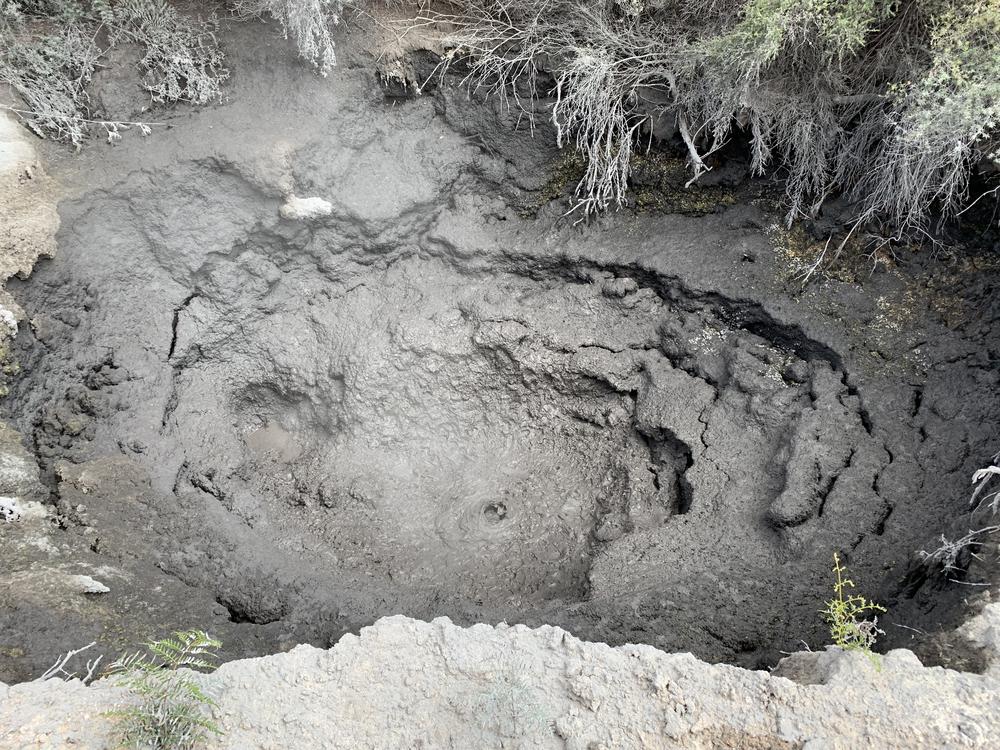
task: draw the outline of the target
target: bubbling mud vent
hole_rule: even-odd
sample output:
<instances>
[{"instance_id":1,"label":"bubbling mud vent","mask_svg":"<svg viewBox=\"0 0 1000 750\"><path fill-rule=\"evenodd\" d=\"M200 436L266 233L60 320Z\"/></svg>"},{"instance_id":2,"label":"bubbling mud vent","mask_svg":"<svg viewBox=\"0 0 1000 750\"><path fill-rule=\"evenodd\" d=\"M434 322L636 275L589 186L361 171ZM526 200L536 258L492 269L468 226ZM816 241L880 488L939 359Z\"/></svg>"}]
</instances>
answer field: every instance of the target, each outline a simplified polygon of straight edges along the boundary
<instances>
[{"instance_id":1,"label":"bubbling mud vent","mask_svg":"<svg viewBox=\"0 0 1000 750\"><path fill-rule=\"evenodd\" d=\"M887 571L913 552L914 535L884 533L907 488L894 495L879 483L893 459L839 353L767 313L758 302L690 288L680 279L635 264L524 250L459 229L448 185L386 215L364 218L335 200L330 214L301 221L279 216L281 200L229 165L208 159L124 175L115 185L63 202L60 254L13 290L32 320L17 340L25 371L5 405L37 456L66 524L147 596L169 597L158 612L183 604L232 646L230 656L264 652L304 641L325 644L386 614L563 625L583 639L642 643L755 665L801 638L823 643L817 610L828 591L831 550L855 551L870 571ZM927 463L920 472L958 478L965 467ZM472 200L479 228L504 224ZM932 525L940 518L920 506L905 518Z\"/></svg>"}]
</instances>

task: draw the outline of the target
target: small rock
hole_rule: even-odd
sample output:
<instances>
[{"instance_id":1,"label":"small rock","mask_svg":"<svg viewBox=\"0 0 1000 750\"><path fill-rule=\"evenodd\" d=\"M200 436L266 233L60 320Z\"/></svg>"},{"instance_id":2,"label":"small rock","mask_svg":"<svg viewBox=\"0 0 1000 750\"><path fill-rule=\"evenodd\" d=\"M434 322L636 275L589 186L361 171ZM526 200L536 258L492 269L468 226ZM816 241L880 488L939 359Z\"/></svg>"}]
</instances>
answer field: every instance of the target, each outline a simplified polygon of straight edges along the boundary
<instances>
[{"instance_id":1,"label":"small rock","mask_svg":"<svg viewBox=\"0 0 1000 750\"><path fill-rule=\"evenodd\" d=\"M334 211L331 203L319 197L301 198L291 195L281 207L279 211L282 218L292 221L301 220L310 220L328 216Z\"/></svg>"},{"instance_id":2,"label":"small rock","mask_svg":"<svg viewBox=\"0 0 1000 750\"><path fill-rule=\"evenodd\" d=\"M595 536L599 541L606 542L614 541L624 535L628 522L626 518L623 514L608 514L602 520L595 532Z\"/></svg>"},{"instance_id":3,"label":"small rock","mask_svg":"<svg viewBox=\"0 0 1000 750\"><path fill-rule=\"evenodd\" d=\"M0 497L0 518L3 518L5 522L10 522L19 520L21 516L21 512L17 498L9 497Z\"/></svg>"},{"instance_id":4,"label":"small rock","mask_svg":"<svg viewBox=\"0 0 1000 750\"><path fill-rule=\"evenodd\" d=\"M111 592L109 587L89 576L83 575L76 575L71 577L72 583L79 593L88 594L103 594Z\"/></svg>"},{"instance_id":5,"label":"small rock","mask_svg":"<svg viewBox=\"0 0 1000 750\"><path fill-rule=\"evenodd\" d=\"M6 330L7 334L11 337L15 336L18 331L18 322L15 313L10 310L6 307L0 304L0 325L7 329Z\"/></svg>"},{"instance_id":6,"label":"small rock","mask_svg":"<svg viewBox=\"0 0 1000 750\"><path fill-rule=\"evenodd\" d=\"M638 285L636 281L629 277L623 277L605 281L602 287L602 292L605 296L622 298L638 290Z\"/></svg>"}]
</instances>

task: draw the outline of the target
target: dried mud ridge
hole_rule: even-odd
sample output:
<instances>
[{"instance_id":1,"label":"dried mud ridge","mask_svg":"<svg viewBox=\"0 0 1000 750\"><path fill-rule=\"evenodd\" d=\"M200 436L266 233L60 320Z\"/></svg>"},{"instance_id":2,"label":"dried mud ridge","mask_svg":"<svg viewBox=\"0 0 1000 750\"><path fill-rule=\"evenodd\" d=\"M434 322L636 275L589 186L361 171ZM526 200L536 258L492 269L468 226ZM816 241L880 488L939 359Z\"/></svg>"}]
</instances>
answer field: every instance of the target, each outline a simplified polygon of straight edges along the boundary
<instances>
[{"instance_id":1,"label":"dried mud ridge","mask_svg":"<svg viewBox=\"0 0 1000 750\"><path fill-rule=\"evenodd\" d=\"M386 108L369 95L329 135L303 121L300 141L274 155L262 134L259 150L210 135L208 127L236 129L248 112L232 104L182 123L153 165L138 170L125 147L113 153L96 183L62 203L58 256L12 290L32 321L16 341L24 373L5 402L5 413L27 437L65 528L47 534L78 569L101 572L110 591L66 619L66 641L94 632L110 645L176 625L205 627L222 636L231 656L265 653L302 641L325 645L385 614L558 624L589 640L643 643L756 666L797 641L824 642L818 618L833 550L847 552L859 576L912 627L954 626L947 597L912 572L913 552L959 512L969 470L989 448L984 416L997 413L995 380L975 359L983 332L914 321L926 357L953 361L868 371L861 364L876 333L850 289L831 292L827 308L788 292L754 211L732 209L723 216L620 218L584 230L520 218L488 189L491 177L517 160L475 149L457 125L454 100L420 100ZM31 652L0 677L22 680L33 663L74 643L47 645L31 631L60 607L57 592L41 586L8 623ZM47 557L22 539L14 563L36 573ZM886 351L914 352L908 333L879 340ZM292 193L322 198L311 213L286 198ZM363 137L349 127L362 116L376 123ZM343 87L371 86L359 71Z\"/></svg>"}]
</instances>

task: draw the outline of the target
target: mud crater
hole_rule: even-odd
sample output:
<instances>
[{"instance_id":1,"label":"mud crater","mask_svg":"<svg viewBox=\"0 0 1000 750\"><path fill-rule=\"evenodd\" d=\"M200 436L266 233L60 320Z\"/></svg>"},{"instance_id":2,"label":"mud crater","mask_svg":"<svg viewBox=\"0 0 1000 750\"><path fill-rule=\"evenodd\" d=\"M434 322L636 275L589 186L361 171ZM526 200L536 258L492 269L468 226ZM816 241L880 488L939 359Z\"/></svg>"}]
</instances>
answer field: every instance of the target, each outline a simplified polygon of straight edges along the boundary
<instances>
[{"instance_id":1,"label":"mud crater","mask_svg":"<svg viewBox=\"0 0 1000 750\"><path fill-rule=\"evenodd\" d=\"M29 439L66 521L101 563L122 571L122 586L141 601L166 578L160 613L184 599L185 626L215 627L237 656L276 650L301 641L325 644L386 614L562 625L580 637L614 643L637 642L755 665L804 639L817 646L825 636L816 613L827 593L831 551L856 552L874 579L914 554L915 540L949 511L924 500L949 482L961 487L982 434L960 439L963 458L918 454L909 423L943 401L944 373L915 407L907 400L896 433L879 427L862 388L837 352L747 298L705 291L606 248L575 255L565 247L529 248L541 223L526 222L517 247L502 234L521 220L463 176L474 162L479 174L503 174L510 164L482 163L425 100L365 120L379 131L361 138L351 122L313 123L322 139L279 154L284 180L332 201L332 215L309 223L280 219L281 198L261 164L206 157L138 171L121 159L114 178L63 203L59 256L11 288L31 319L16 341L24 372L6 401L6 413ZM761 245L735 251L736 267L766 273ZM708 216L684 232L737 241ZM954 388L959 401L982 389L969 377ZM631 242L627 229L612 229L607 244Z\"/></svg>"},{"instance_id":2,"label":"mud crater","mask_svg":"<svg viewBox=\"0 0 1000 750\"><path fill-rule=\"evenodd\" d=\"M594 265L540 264L507 256L488 269L417 245L375 255L344 243L342 226L308 232L293 223L264 220L274 207L238 180L201 168L186 183L200 184L209 204L243 191L249 230L213 234L181 248L173 222L151 230L140 205L153 197L130 185L65 209L72 228L61 259L41 269L21 296L34 315L32 349L44 375L26 378L9 402L48 468L120 451L149 473L152 490L175 509L172 531L160 539L161 568L192 585L211 589L235 622L265 624L290 617L308 623L336 591L395 602L464 601L489 609L583 602L623 569L651 576L668 560L701 560L724 534L745 537L739 562L766 566L806 546L817 531L868 534L890 510L874 496L858 519L859 496L833 491L842 480L870 486L884 456L871 447L863 410L833 358L751 309L700 299L652 276ZM110 272L118 277L78 313L79 301Z\"/></svg>"}]
</instances>

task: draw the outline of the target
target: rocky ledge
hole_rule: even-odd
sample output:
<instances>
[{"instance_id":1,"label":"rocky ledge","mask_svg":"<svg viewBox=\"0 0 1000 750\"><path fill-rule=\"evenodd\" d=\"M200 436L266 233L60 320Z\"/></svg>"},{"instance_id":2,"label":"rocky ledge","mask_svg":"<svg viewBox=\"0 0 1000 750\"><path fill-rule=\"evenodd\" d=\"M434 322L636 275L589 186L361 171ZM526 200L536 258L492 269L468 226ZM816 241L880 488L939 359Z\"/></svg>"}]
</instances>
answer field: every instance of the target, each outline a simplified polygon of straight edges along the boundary
<instances>
[{"instance_id":1,"label":"rocky ledge","mask_svg":"<svg viewBox=\"0 0 1000 750\"><path fill-rule=\"evenodd\" d=\"M874 663L864 655L834 649L793 654L772 673L704 663L687 654L668 654L647 646L614 647L581 641L558 627L488 626L457 627L444 617L429 623L398 616L385 618L325 650L303 645L274 656L230 662L199 678L218 703L215 715L222 734L209 745L221 748L618 748L987 748L1000 732L1000 667L996 659L1000 633L1000 605L994 604L964 627L964 635L985 651L992 665L981 675L924 667L909 650L894 650ZM129 697L106 678L91 685L49 679L0 688L0 748L106 748L114 733L114 720L106 715Z\"/></svg>"}]
</instances>

